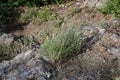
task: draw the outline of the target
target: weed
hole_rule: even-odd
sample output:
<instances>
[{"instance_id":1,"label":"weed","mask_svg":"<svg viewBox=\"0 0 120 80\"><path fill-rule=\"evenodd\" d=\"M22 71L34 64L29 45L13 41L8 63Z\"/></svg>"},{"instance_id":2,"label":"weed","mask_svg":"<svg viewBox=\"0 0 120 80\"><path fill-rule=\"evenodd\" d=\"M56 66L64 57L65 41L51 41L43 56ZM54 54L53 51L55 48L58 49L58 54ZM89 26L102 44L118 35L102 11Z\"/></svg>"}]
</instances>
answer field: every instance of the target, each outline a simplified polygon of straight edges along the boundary
<instances>
[{"instance_id":1,"label":"weed","mask_svg":"<svg viewBox=\"0 0 120 80\"><path fill-rule=\"evenodd\" d=\"M77 31L73 29L70 30L64 34L62 33L54 37L53 38L46 41L42 44L41 44L40 48L41 46L41 48L51 60L53 63L60 61L60 62L64 60L66 60L66 58L73 57L71 56L75 55L75 53L79 52L80 48L81 40L81 32L79 31Z\"/></svg>"},{"instance_id":2,"label":"weed","mask_svg":"<svg viewBox=\"0 0 120 80\"><path fill-rule=\"evenodd\" d=\"M90 17L93 18L95 17L95 13L90 13Z\"/></svg>"},{"instance_id":3,"label":"weed","mask_svg":"<svg viewBox=\"0 0 120 80\"><path fill-rule=\"evenodd\" d=\"M112 57L111 62L111 63L115 63L118 59L117 57Z\"/></svg>"},{"instance_id":4,"label":"weed","mask_svg":"<svg viewBox=\"0 0 120 80\"><path fill-rule=\"evenodd\" d=\"M63 22L64 21L60 18L58 18L55 20L55 24L54 24L56 28L60 28Z\"/></svg>"},{"instance_id":5,"label":"weed","mask_svg":"<svg viewBox=\"0 0 120 80\"><path fill-rule=\"evenodd\" d=\"M102 21L98 22L98 26L103 28L107 27L107 24L105 20L100 20Z\"/></svg>"},{"instance_id":6,"label":"weed","mask_svg":"<svg viewBox=\"0 0 120 80\"><path fill-rule=\"evenodd\" d=\"M116 77L112 80L120 80L120 78L118 77Z\"/></svg>"},{"instance_id":7,"label":"weed","mask_svg":"<svg viewBox=\"0 0 120 80\"><path fill-rule=\"evenodd\" d=\"M72 8L70 11L70 15L73 16L79 11L75 8Z\"/></svg>"},{"instance_id":8,"label":"weed","mask_svg":"<svg viewBox=\"0 0 120 80\"><path fill-rule=\"evenodd\" d=\"M28 13L23 13L25 14L21 17L20 21L21 19L21 21L26 23L31 21L33 18L37 16L38 12L36 10L30 9L26 12Z\"/></svg>"},{"instance_id":9,"label":"weed","mask_svg":"<svg viewBox=\"0 0 120 80\"><path fill-rule=\"evenodd\" d=\"M76 8L75 8L71 10L71 14L73 15L77 12Z\"/></svg>"},{"instance_id":10,"label":"weed","mask_svg":"<svg viewBox=\"0 0 120 80\"><path fill-rule=\"evenodd\" d=\"M117 71L115 71L112 76L113 76L113 79L111 80L120 80L120 76L119 78L120 73L119 70Z\"/></svg>"}]
</instances>

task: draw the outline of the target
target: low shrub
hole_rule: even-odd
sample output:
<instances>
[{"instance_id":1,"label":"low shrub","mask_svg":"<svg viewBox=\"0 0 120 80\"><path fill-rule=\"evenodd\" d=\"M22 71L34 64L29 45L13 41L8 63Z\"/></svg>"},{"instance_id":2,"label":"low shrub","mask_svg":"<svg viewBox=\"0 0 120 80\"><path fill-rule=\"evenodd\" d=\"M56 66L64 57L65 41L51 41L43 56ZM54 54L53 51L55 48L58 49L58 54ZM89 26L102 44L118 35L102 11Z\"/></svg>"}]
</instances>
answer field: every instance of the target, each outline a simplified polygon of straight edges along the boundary
<instances>
[{"instance_id":1,"label":"low shrub","mask_svg":"<svg viewBox=\"0 0 120 80\"><path fill-rule=\"evenodd\" d=\"M40 46L43 52L45 52L45 53L50 59L53 63L57 62L61 61L60 62L69 58L70 57L74 56L76 53L80 51L80 46L81 48L80 44L81 46L81 31L77 31L73 29L70 29L69 31L63 34L63 33L60 34L56 36L49 40L49 39L42 44L40 45L42 46Z\"/></svg>"}]
</instances>

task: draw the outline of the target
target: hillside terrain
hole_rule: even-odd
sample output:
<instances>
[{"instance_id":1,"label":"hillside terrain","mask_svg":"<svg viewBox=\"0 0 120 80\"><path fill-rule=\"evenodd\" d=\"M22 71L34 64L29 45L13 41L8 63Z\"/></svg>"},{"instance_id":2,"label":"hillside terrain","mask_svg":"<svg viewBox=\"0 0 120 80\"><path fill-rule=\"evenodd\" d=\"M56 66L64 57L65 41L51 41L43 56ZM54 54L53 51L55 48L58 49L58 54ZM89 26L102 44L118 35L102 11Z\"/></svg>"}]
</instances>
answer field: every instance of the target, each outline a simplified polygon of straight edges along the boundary
<instances>
[{"instance_id":1,"label":"hillside terrain","mask_svg":"<svg viewBox=\"0 0 120 80\"><path fill-rule=\"evenodd\" d=\"M0 11L0 68L0 80L119 80L120 78L120 15L119 17L120 11L120 6L116 4L119 8L113 8L113 13L109 14L110 11L108 6L108 0L70 0L62 3L46 4L48 5L40 4L43 6L37 6L32 7L21 5L17 7L10 9L3 10L4 12L2 16ZM119 0L112 0L117 2Z\"/></svg>"}]
</instances>

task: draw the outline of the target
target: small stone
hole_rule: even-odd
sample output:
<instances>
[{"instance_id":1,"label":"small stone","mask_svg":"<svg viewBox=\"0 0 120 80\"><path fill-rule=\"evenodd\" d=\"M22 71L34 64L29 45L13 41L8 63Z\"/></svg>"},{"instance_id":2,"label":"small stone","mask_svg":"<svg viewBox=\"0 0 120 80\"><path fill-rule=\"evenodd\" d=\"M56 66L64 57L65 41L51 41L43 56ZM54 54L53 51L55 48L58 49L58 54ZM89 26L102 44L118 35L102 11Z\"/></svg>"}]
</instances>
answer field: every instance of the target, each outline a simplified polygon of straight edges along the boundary
<instances>
[{"instance_id":1,"label":"small stone","mask_svg":"<svg viewBox=\"0 0 120 80\"><path fill-rule=\"evenodd\" d=\"M117 19L113 19L108 21L108 26L114 26L118 25L120 21Z\"/></svg>"},{"instance_id":2,"label":"small stone","mask_svg":"<svg viewBox=\"0 0 120 80\"><path fill-rule=\"evenodd\" d=\"M101 9L106 7L106 4L107 0L101 0L96 4L96 8Z\"/></svg>"},{"instance_id":3,"label":"small stone","mask_svg":"<svg viewBox=\"0 0 120 80\"><path fill-rule=\"evenodd\" d=\"M9 45L13 43L14 39L14 37L10 36L12 35L6 34L5 33L1 36L0 37L0 44L3 45Z\"/></svg>"},{"instance_id":4,"label":"small stone","mask_svg":"<svg viewBox=\"0 0 120 80\"><path fill-rule=\"evenodd\" d=\"M92 26L85 26L82 31L84 36L90 37L94 35L98 34L99 31L96 27Z\"/></svg>"},{"instance_id":5,"label":"small stone","mask_svg":"<svg viewBox=\"0 0 120 80\"><path fill-rule=\"evenodd\" d=\"M90 7L91 8L95 7L99 9L104 8L106 5L107 0L87 0L85 1L83 6L86 7Z\"/></svg>"},{"instance_id":6,"label":"small stone","mask_svg":"<svg viewBox=\"0 0 120 80\"><path fill-rule=\"evenodd\" d=\"M99 0L87 0L84 2L84 6L90 7L94 7L95 5Z\"/></svg>"},{"instance_id":7,"label":"small stone","mask_svg":"<svg viewBox=\"0 0 120 80\"><path fill-rule=\"evenodd\" d=\"M113 41L118 42L120 41L120 37L118 35L114 34L111 36L110 37Z\"/></svg>"},{"instance_id":8,"label":"small stone","mask_svg":"<svg viewBox=\"0 0 120 80\"><path fill-rule=\"evenodd\" d=\"M117 48L111 47L106 50L111 54L115 56L120 57L120 48Z\"/></svg>"},{"instance_id":9,"label":"small stone","mask_svg":"<svg viewBox=\"0 0 120 80\"><path fill-rule=\"evenodd\" d=\"M0 63L1 67L0 65L0 69L4 69L2 68L9 66L10 62L8 61L4 61Z\"/></svg>"},{"instance_id":10,"label":"small stone","mask_svg":"<svg viewBox=\"0 0 120 80\"><path fill-rule=\"evenodd\" d=\"M80 5L80 2L77 2L76 5Z\"/></svg>"}]
</instances>

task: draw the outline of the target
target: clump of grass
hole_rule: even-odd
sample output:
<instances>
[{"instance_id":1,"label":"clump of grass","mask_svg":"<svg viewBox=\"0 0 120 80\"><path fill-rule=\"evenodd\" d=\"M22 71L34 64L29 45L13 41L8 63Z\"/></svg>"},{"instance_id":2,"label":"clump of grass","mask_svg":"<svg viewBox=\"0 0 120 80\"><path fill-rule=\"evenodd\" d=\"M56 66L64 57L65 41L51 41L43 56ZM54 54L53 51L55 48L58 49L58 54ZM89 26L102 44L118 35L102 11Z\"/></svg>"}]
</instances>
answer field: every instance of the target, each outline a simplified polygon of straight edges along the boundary
<instances>
[{"instance_id":1,"label":"clump of grass","mask_svg":"<svg viewBox=\"0 0 120 80\"><path fill-rule=\"evenodd\" d=\"M118 70L114 72L112 76L113 79L111 80L120 80L120 76L119 78L120 74L120 70Z\"/></svg>"},{"instance_id":2,"label":"clump of grass","mask_svg":"<svg viewBox=\"0 0 120 80\"><path fill-rule=\"evenodd\" d=\"M120 0L109 0L107 3L107 4L106 8L105 8L101 10L104 14L111 14L118 18L120 18Z\"/></svg>"},{"instance_id":3,"label":"clump of grass","mask_svg":"<svg viewBox=\"0 0 120 80\"><path fill-rule=\"evenodd\" d=\"M76 53L80 51L80 46L81 48L80 44L81 46L81 32L79 31L73 30L75 29L70 29L69 31L64 34L62 33L56 36L51 39L46 41L40 46L41 48L50 59L53 63L59 62L60 60L60 62L69 58L70 57L74 56L75 54Z\"/></svg>"}]
</instances>

